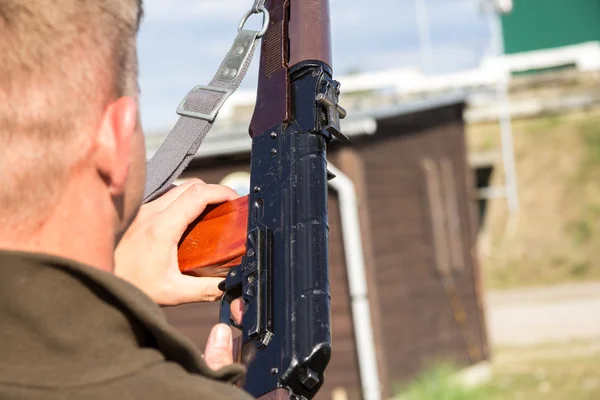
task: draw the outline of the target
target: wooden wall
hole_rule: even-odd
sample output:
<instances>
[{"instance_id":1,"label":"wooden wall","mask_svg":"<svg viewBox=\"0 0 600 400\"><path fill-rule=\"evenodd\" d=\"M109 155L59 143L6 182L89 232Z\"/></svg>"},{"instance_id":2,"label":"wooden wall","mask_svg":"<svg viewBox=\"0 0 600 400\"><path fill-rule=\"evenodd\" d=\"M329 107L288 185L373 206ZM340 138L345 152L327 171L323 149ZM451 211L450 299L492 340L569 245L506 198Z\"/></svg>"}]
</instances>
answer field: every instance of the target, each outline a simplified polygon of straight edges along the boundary
<instances>
[{"instance_id":1,"label":"wooden wall","mask_svg":"<svg viewBox=\"0 0 600 400\"><path fill-rule=\"evenodd\" d=\"M330 257L330 277L332 332L333 351L331 360L326 373L326 381L317 398L322 399L330 399L332 391L337 387L342 387L347 391L350 400L360 398L360 382L351 314L340 222L340 218L337 198L333 190L329 197ZM218 304L196 304L169 308L164 309L169 321L178 328L200 348L203 349L209 332L218 319ZM196 176L208 183L218 183L227 175L234 172L249 171L249 160L246 156L236 158L212 159L194 163L185 177Z\"/></svg>"},{"instance_id":2,"label":"wooden wall","mask_svg":"<svg viewBox=\"0 0 600 400\"><path fill-rule=\"evenodd\" d=\"M447 107L379 121L376 135L353 139L352 145L332 145L329 160L353 179L359 196L360 212L370 300L379 367L385 395L393 395L393 388L418 374L436 358L467 365L487 358L488 354L477 263L473 256L477 234L473 174L467 164L461 105ZM330 190L330 275L332 302L332 334L333 352L324 387L318 395L318 399L330 399L334 388L344 388L349 400L361 398L360 381L343 248L338 201L334 192ZM217 319L218 309L216 305L199 304L165 309L168 319L202 349L210 329ZM195 161L187 175L197 176L209 183L217 183L231 172L248 171L249 160L246 156Z\"/></svg>"},{"instance_id":3,"label":"wooden wall","mask_svg":"<svg viewBox=\"0 0 600 400\"><path fill-rule=\"evenodd\" d=\"M356 141L351 151L357 154L353 160L360 160L364 176L361 190L368 197L360 201L368 203L367 222L370 227L371 265L373 282L370 297L378 306L373 312L380 325L375 334L384 350L379 355L388 392L395 386L402 384L438 360L449 361L464 366L486 359L488 353L481 301L477 262L474 258L477 232L476 224L473 174L467 163L464 129L461 116L462 105L380 121L377 134L368 140Z\"/></svg>"}]
</instances>

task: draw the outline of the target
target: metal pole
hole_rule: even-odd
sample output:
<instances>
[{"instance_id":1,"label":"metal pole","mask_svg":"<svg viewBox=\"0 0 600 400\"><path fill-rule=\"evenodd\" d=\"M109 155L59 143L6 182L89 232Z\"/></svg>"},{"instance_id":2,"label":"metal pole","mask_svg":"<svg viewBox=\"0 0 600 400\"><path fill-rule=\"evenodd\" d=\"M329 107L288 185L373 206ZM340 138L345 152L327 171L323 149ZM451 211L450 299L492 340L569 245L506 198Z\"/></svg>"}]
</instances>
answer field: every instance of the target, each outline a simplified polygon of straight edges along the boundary
<instances>
[{"instance_id":1,"label":"metal pole","mask_svg":"<svg viewBox=\"0 0 600 400\"><path fill-rule=\"evenodd\" d=\"M499 122L501 134L502 155L505 173L505 182L508 210L511 215L516 215L519 209L517 177L515 161L514 148L509 96L508 79L510 72L502 69L496 85L496 94L499 111ZM500 16L492 3L488 9L490 13L490 22L492 45L493 53L498 56L504 55L504 48L502 28Z\"/></svg>"},{"instance_id":2,"label":"metal pole","mask_svg":"<svg viewBox=\"0 0 600 400\"><path fill-rule=\"evenodd\" d=\"M432 44L429 27L429 19L426 0L415 0L415 5L416 19L419 33L420 49L423 67L428 74L433 72L434 66Z\"/></svg>"}]
</instances>

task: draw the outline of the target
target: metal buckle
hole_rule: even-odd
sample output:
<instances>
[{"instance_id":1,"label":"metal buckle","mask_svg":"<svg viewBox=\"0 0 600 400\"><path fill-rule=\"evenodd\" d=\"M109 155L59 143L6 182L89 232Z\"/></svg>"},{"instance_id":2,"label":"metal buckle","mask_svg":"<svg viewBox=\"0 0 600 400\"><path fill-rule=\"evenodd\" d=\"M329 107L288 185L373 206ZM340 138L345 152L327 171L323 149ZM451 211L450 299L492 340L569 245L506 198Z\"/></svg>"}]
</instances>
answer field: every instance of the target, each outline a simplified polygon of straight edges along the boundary
<instances>
[{"instance_id":1,"label":"metal buckle","mask_svg":"<svg viewBox=\"0 0 600 400\"><path fill-rule=\"evenodd\" d=\"M178 115L183 116L205 120L209 122L214 122L218 113L226 101L233 92L232 90L220 88L212 86L198 85L193 88L185 97L181 102L178 107L176 111ZM185 109L185 104L191 94L202 90L209 91L211 92L222 93L223 97L213 109L210 114L201 113L192 111Z\"/></svg>"},{"instance_id":2,"label":"metal buckle","mask_svg":"<svg viewBox=\"0 0 600 400\"><path fill-rule=\"evenodd\" d=\"M253 8L246 12L242 18L238 26L238 31L241 31L247 21L253 14L257 14L262 13L263 15L263 25L261 29L258 33L256 37L260 38L265 35L265 34L268 29L270 22L270 15L268 11L264 6L264 1L256 0Z\"/></svg>"}]
</instances>

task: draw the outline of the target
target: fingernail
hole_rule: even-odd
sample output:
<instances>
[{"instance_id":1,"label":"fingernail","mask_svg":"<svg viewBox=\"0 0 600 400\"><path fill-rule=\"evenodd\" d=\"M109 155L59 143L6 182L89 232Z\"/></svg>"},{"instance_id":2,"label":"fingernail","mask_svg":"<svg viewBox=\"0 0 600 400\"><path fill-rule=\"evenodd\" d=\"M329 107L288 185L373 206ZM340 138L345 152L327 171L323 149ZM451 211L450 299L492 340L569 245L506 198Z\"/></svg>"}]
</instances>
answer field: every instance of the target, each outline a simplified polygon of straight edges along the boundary
<instances>
[{"instance_id":1,"label":"fingernail","mask_svg":"<svg viewBox=\"0 0 600 400\"><path fill-rule=\"evenodd\" d=\"M215 345L219 346L228 347L232 339L231 329L228 326L220 324L222 325L217 325L215 335L214 334Z\"/></svg>"}]
</instances>

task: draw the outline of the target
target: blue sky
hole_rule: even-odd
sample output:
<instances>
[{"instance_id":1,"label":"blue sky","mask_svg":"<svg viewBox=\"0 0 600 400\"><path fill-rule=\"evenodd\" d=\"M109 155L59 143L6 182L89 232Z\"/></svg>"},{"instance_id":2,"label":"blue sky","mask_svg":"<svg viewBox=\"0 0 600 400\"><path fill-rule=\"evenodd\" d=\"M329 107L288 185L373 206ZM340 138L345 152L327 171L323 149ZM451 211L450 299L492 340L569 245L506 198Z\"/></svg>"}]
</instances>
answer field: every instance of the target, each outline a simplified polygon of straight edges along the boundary
<instances>
[{"instance_id":1,"label":"blue sky","mask_svg":"<svg viewBox=\"0 0 600 400\"><path fill-rule=\"evenodd\" d=\"M174 111L179 102L191 87L209 82L235 36L239 19L252 4L253 0L145 0L145 16L139 36L140 75L142 111L142 119L146 133L169 130L177 117ZM357 70L368 71L406 66L420 66L419 38L415 15L414 0L331 0L332 34L334 57L334 72L338 75ZM433 45L434 72L448 72L475 66L490 49L490 37L487 21L478 8L478 0L426 0L429 14L430 32ZM255 61L242 87L251 88L256 85L257 63Z\"/></svg>"}]
</instances>

